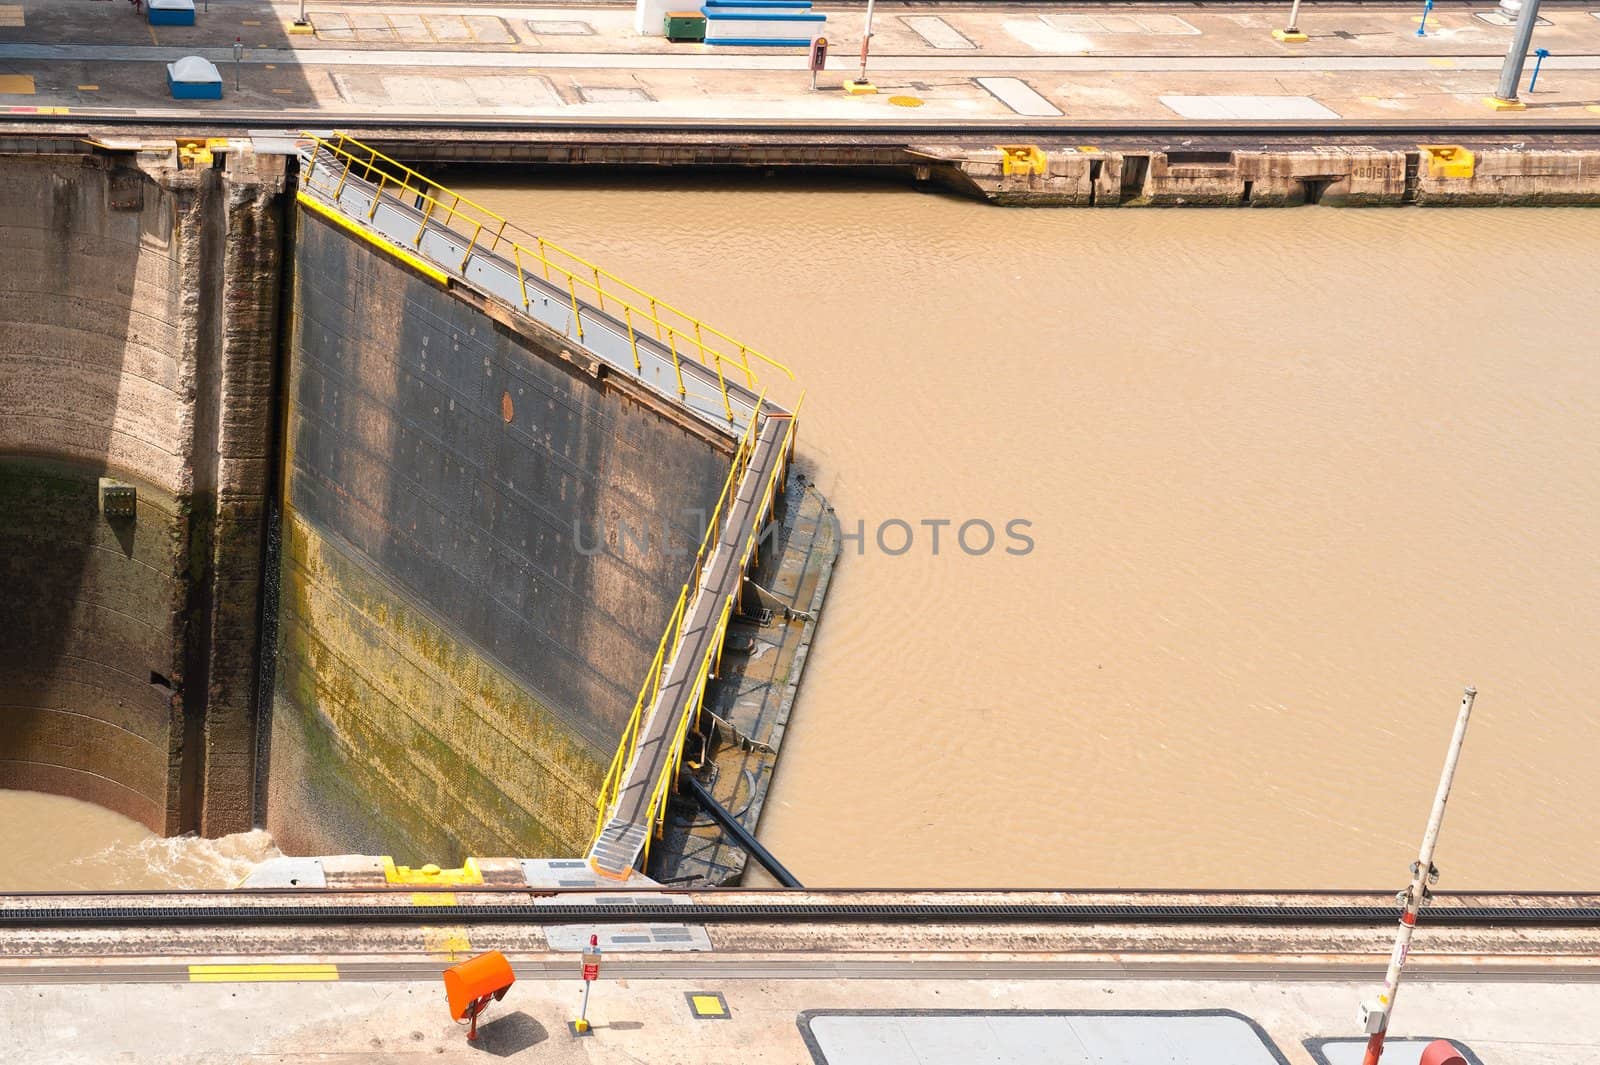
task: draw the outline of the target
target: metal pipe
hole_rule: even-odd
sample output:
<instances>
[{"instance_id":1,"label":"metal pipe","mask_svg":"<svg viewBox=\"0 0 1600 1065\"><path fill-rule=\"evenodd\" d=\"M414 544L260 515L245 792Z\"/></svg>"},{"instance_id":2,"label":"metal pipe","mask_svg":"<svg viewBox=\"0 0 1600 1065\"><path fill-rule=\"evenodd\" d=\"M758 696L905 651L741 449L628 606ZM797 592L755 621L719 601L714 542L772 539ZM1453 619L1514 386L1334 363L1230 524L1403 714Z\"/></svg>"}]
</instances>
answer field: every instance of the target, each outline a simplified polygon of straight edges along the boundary
<instances>
[{"instance_id":1,"label":"metal pipe","mask_svg":"<svg viewBox=\"0 0 1600 1065\"><path fill-rule=\"evenodd\" d=\"M803 885L742 825L691 774L683 777L692 793L699 801L710 816L734 838L735 842L768 871L785 888L802 889Z\"/></svg>"},{"instance_id":2,"label":"metal pipe","mask_svg":"<svg viewBox=\"0 0 1600 1065\"><path fill-rule=\"evenodd\" d=\"M1540 0L1522 0L1522 5L1511 44L1504 62L1498 86L1495 95L1497 99L1508 103L1518 101L1518 86L1538 15Z\"/></svg>"},{"instance_id":3,"label":"metal pipe","mask_svg":"<svg viewBox=\"0 0 1600 1065\"><path fill-rule=\"evenodd\" d=\"M875 4L875 0L868 0L865 18L865 24L860 57L860 69L858 83L865 83L867 79L867 71L868 57Z\"/></svg>"},{"instance_id":4,"label":"metal pipe","mask_svg":"<svg viewBox=\"0 0 1600 1065\"><path fill-rule=\"evenodd\" d=\"M1301 0L1293 0L1292 6L1287 26L1285 30L1286 33L1294 33L1298 32L1298 14L1301 4Z\"/></svg>"},{"instance_id":5,"label":"metal pipe","mask_svg":"<svg viewBox=\"0 0 1600 1065\"><path fill-rule=\"evenodd\" d=\"M1432 860L1454 775L1464 741L1476 690L1470 686L1465 689L1456 724L1416 862L1412 867L1413 881L1402 894L1404 906L1394 947L1378 1002L1379 1017L1376 1031L1370 1035L1362 1065L1377 1065L1381 1056L1386 1032L1421 905L1431 894L1428 887L1438 876Z\"/></svg>"}]
</instances>

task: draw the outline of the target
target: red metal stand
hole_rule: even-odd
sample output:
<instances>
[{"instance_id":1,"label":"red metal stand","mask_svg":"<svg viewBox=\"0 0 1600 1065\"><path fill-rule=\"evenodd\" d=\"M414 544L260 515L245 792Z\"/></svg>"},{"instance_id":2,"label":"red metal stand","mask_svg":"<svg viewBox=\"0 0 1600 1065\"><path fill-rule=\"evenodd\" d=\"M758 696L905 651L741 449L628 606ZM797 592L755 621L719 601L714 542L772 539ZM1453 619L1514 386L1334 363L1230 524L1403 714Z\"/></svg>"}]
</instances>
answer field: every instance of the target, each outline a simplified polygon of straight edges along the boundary
<instances>
[{"instance_id":1,"label":"red metal stand","mask_svg":"<svg viewBox=\"0 0 1600 1065\"><path fill-rule=\"evenodd\" d=\"M468 1015L470 1019L469 1030L467 1037L469 1042L475 1042L478 1037L476 1028L478 1017L489 1002L493 999L494 995L486 995L475 1000L469 1008Z\"/></svg>"}]
</instances>

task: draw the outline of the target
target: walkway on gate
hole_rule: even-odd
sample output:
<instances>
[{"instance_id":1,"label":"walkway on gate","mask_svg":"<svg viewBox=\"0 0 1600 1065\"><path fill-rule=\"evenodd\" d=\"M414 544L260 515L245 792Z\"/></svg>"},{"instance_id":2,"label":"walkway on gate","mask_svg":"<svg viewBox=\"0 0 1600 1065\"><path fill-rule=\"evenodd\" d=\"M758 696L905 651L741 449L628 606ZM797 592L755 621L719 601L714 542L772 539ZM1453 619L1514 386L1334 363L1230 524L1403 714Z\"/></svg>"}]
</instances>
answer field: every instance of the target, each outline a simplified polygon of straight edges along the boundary
<instances>
[{"instance_id":1,"label":"walkway on gate","mask_svg":"<svg viewBox=\"0 0 1600 1065\"><path fill-rule=\"evenodd\" d=\"M463 282L545 325L628 376L640 380L718 428L737 433L747 428L761 393L772 383L794 382L790 369L691 315L552 242L523 231L504 218L349 137L335 133L327 139L308 135L301 141L299 202L368 240L374 241L439 283Z\"/></svg>"},{"instance_id":2,"label":"walkway on gate","mask_svg":"<svg viewBox=\"0 0 1600 1065\"><path fill-rule=\"evenodd\" d=\"M756 367L781 380L794 381L788 368L549 241L519 231L506 220L347 136L306 137L301 145L300 203L401 259L440 284L463 283L543 323L585 351L677 402L721 432L739 434L734 456L699 551L639 693L597 800L599 815L588 860L596 871L621 880L646 861L651 838L659 832L683 757L685 741L702 707L707 683L715 674L726 633L794 447L795 415L769 403Z\"/></svg>"},{"instance_id":3,"label":"walkway on gate","mask_svg":"<svg viewBox=\"0 0 1600 1065\"><path fill-rule=\"evenodd\" d=\"M727 629L783 477L794 439L795 419L788 415L763 416L741 442L716 512L725 516L720 525L715 515L642 690L600 796L600 819L588 859L597 872L622 879L647 859L650 840L662 827L667 801L681 766L686 738L702 707L708 681L715 675Z\"/></svg>"}]
</instances>

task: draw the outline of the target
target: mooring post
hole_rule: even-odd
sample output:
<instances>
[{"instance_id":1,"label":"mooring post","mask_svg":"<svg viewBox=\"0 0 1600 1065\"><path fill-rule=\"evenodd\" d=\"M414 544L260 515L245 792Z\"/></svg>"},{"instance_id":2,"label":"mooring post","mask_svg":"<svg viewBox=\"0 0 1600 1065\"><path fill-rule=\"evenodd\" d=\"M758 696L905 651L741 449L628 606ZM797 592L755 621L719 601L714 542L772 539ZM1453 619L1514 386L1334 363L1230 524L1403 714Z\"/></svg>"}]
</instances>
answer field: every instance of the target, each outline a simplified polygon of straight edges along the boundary
<instances>
[{"instance_id":1,"label":"mooring post","mask_svg":"<svg viewBox=\"0 0 1600 1065\"><path fill-rule=\"evenodd\" d=\"M1362 1004L1364 1026L1369 1038L1362 1065L1377 1065L1381 1056L1386 1032L1421 905L1431 894L1428 885L1437 881L1438 875L1432 859L1456 768L1462 748L1476 690L1469 686L1465 690L1428 823L1422 841L1417 862L1412 865L1413 882L1399 896L1403 909L1399 919L1399 928L1383 986L1376 1003Z\"/></svg>"},{"instance_id":2,"label":"mooring post","mask_svg":"<svg viewBox=\"0 0 1600 1065\"><path fill-rule=\"evenodd\" d=\"M867 67L875 4L875 0L867 0L864 28L860 56L860 68L858 78L845 83L846 92L852 94L872 93L874 90L867 78Z\"/></svg>"},{"instance_id":3,"label":"mooring post","mask_svg":"<svg viewBox=\"0 0 1600 1065\"><path fill-rule=\"evenodd\" d=\"M1298 14L1301 4L1301 0L1293 0L1288 22L1285 31L1288 34L1294 34L1299 32L1298 27Z\"/></svg>"}]
</instances>

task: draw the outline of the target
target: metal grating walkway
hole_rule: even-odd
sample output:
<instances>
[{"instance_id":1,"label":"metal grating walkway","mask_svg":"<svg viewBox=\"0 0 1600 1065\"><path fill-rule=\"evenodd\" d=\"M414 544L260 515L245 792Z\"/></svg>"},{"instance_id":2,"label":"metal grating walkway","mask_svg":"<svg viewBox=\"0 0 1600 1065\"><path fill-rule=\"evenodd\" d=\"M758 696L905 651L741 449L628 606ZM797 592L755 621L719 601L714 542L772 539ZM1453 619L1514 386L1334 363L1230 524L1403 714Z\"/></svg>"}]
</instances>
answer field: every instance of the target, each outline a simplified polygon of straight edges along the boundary
<instances>
[{"instance_id":1,"label":"metal grating walkway","mask_svg":"<svg viewBox=\"0 0 1600 1065\"><path fill-rule=\"evenodd\" d=\"M659 779L673 753L672 746L685 714L696 712L700 707L688 705L695 686L704 680L703 664L717 651L715 644L725 636L722 626L724 604L739 592L743 579L744 548L766 515L767 489L785 459L784 447L789 427L789 418L768 416L760 425L752 457L736 488L734 500L690 606L676 654L666 669L665 679L645 718L639 743L612 810L590 850L589 859L596 870L613 877L627 877L644 852L654 819L652 798Z\"/></svg>"}]
</instances>

